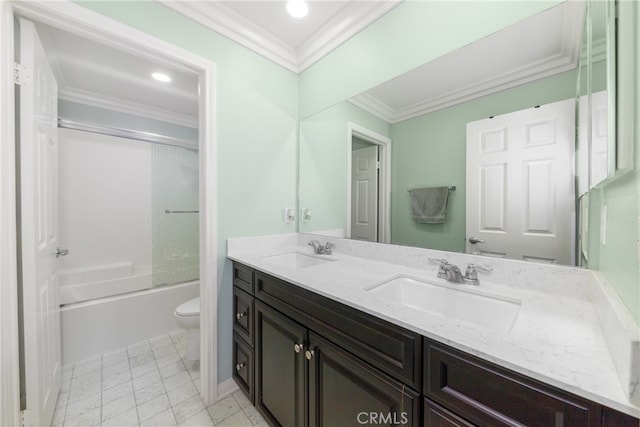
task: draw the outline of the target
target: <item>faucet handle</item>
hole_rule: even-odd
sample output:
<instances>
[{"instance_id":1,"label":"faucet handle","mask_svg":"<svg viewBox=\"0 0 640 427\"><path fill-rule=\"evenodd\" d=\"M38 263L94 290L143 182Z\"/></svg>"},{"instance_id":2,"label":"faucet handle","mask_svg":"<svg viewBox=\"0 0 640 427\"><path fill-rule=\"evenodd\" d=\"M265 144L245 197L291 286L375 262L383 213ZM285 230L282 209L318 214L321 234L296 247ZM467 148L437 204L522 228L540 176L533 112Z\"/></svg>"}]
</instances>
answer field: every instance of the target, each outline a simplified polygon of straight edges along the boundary
<instances>
[{"instance_id":1,"label":"faucet handle","mask_svg":"<svg viewBox=\"0 0 640 427\"><path fill-rule=\"evenodd\" d=\"M471 269L474 270L480 270L488 272L493 271L493 269L491 266L487 265L483 265L471 263L467 265L467 270Z\"/></svg>"},{"instance_id":2,"label":"faucet handle","mask_svg":"<svg viewBox=\"0 0 640 427\"><path fill-rule=\"evenodd\" d=\"M327 255L332 255L332 248L336 247L335 246L335 244L330 242L326 242L328 243L325 243L325 249L324 253Z\"/></svg>"},{"instance_id":3,"label":"faucet handle","mask_svg":"<svg viewBox=\"0 0 640 427\"><path fill-rule=\"evenodd\" d=\"M493 268L489 266L485 265L480 265L470 263L467 267L464 278L467 283L479 285L479 282L477 274L477 270L487 271L488 272L493 270Z\"/></svg>"},{"instance_id":4,"label":"faucet handle","mask_svg":"<svg viewBox=\"0 0 640 427\"><path fill-rule=\"evenodd\" d=\"M439 263L439 271L438 269L437 277L445 279L447 278L447 266L450 265L448 261L446 259L430 258L429 257L429 261L435 263Z\"/></svg>"}]
</instances>

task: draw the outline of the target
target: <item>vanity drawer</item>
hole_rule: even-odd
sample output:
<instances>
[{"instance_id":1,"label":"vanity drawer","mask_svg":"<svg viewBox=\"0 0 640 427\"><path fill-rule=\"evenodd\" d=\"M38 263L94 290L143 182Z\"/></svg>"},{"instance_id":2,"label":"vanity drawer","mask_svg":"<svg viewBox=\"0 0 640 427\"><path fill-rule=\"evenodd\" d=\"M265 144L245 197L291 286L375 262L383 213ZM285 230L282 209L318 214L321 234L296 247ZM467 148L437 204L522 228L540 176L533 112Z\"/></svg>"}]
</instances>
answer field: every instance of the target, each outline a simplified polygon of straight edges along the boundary
<instances>
[{"instance_id":1,"label":"vanity drawer","mask_svg":"<svg viewBox=\"0 0 640 427\"><path fill-rule=\"evenodd\" d=\"M233 377L239 387L248 398L253 405L254 403L254 352L239 335L234 333L233 340Z\"/></svg>"},{"instance_id":2,"label":"vanity drawer","mask_svg":"<svg viewBox=\"0 0 640 427\"><path fill-rule=\"evenodd\" d=\"M474 425L426 398L423 399L423 427L477 427Z\"/></svg>"},{"instance_id":3,"label":"vanity drawer","mask_svg":"<svg viewBox=\"0 0 640 427\"><path fill-rule=\"evenodd\" d=\"M422 339L420 335L312 292L260 272L256 270L256 297L321 335L328 337L339 346L404 383L412 387L416 390L420 389L422 370L421 360L422 354Z\"/></svg>"},{"instance_id":4,"label":"vanity drawer","mask_svg":"<svg viewBox=\"0 0 640 427\"><path fill-rule=\"evenodd\" d=\"M234 286L233 291L233 305L234 321L233 328L234 332L241 336L252 348L254 344L254 297L243 291L239 288Z\"/></svg>"},{"instance_id":5,"label":"vanity drawer","mask_svg":"<svg viewBox=\"0 0 640 427\"><path fill-rule=\"evenodd\" d=\"M600 407L594 403L555 389L442 345L425 340L424 394L430 399L446 407L465 419L482 426L520 426L595 427L600 425Z\"/></svg>"},{"instance_id":6,"label":"vanity drawer","mask_svg":"<svg viewBox=\"0 0 640 427\"><path fill-rule=\"evenodd\" d=\"M254 294L254 270L251 268L237 262L233 262L233 285L238 287L248 293L252 295Z\"/></svg>"}]
</instances>

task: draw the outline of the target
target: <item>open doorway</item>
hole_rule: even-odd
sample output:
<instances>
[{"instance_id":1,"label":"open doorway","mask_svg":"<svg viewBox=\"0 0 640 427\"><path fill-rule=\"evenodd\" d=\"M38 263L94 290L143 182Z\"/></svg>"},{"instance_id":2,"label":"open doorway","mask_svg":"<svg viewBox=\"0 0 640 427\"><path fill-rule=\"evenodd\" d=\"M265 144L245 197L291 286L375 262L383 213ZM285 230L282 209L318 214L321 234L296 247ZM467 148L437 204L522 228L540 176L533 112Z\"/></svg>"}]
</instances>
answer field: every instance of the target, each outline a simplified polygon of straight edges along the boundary
<instances>
[{"instance_id":1,"label":"open doorway","mask_svg":"<svg viewBox=\"0 0 640 427\"><path fill-rule=\"evenodd\" d=\"M347 159L348 163L347 206L347 230L346 237L361 240L387 243L391 242L390 233L390 187L391 139L354 123L349 122L348 127L348 148Z\"/></svg>"},{"instance_id":2,"label":"open doorway","mask_svg":"<svg viewBox=\"0 0 640 427\"><path fill-rule=\"evenodd\" d=\"M205 213L215 212L215 174L213 156L215 145L213 126L213 97L214 65L208 61L130 28L107 19L79 6L71 4L58 5L54 4L13 3L2 7L2 49L2 70L12 69L14 62L20 64L20 55L13 48L14 40L20 41L18 26L13 26L22 18L60 30L68 31L71 35L81 36L134 57L150 60L156 59L162 67L189 73L194 77L195 98L194 121L198 130L191 146L185 149L198 153L195 163L198 169L187 171L191 179L197 182L198 188L196 192L197 208L165 207L172 214L176 211L200 211L199 218L195 221L200 239L196 246L200 256L194 267L200 280L194 287L201 297L201 329L207 328L211 333L201 335L201 360L205 360L200 367L200 391L205 402L215 402L218 388L216 370L217 361L215 320L216 316L216 253L215 218ZM21 163L23 151L16 153L4 144L12 144L16 136L22 133L16 125L17 114L15 109L5 107L14 103L13 91L6 90L11 96L10 102L4 102L0 119L3 131L2 165L12 164L9 170L23 172L24 168ZM35 362L25 359L20 364L28 371L37 371L23 376L34 379L32 386L46 392L41 397L55 401L59 388L58 380L44 377L39 374L43 362L60 363L60 357L52 353L60 350L61 345L59 333L55 342L48 343L47 349L52 349ZM26 424L49 424L46 413L39 413L43 406L38 402L30 402L28 385L24 384L27 390L25 402L21 405ZM17 318L10 315L19 311L3 301L2 314L3 329L11 331L11 335L16 335L19 330ZM15 186L3 179L3 206L17 209ZM13 368L18 370L18 360L27 353L25 346L21 349L13 339L5 348L7 354L12 354ZM18 278L24 279L25 264L20 259L22 272L17 270L7 275L15 279L5 285L20 291ZM3 258L7 249L24 248L20 239L24 237L19 234L3 245ZM16 84L29 85L29 71L18 66ZM24 204L23 208L13 223L3 222L3 235L11 235L5 231L11 227L20 231L20 214L24 212ZM2 412L15 414L17 406L14 401L3 403ZM47 316L54 327L59 320L59 311L48 311ZM98 116L104 116L105 106L93 105L78 109L84 113L92 109L103 110ZM45 176L39 162L34 162L33 176ZM59 246L50 255L58 259L67 252ZM46 192L53 201L50 205L56 212L58 201L54 192ZM17 390L19 386L15 378L6 384L7 389ZM143 130L138 131L146 136L162 136L162 133ZM51 287L52 292L57 292L58 278L56 274L49 277L56 286ZM15 99L17 109L22 109L20 93L18 88ZM119 130L137 131L129 126L114 126ZM57 146L57 141L50 137L46 143L51 147ZM8 85L7 74L3 72L3 91ZM57 129L56 122L49 120L49 127ZM24 314L31 309L27 304L23 304ZM120 139L134 140L129 136L118 135ZM33 333L25 332L23 336L32 339ZM49 381L46 388L41 387L43 381ZM105 129L115 127L99 123ZM76 134L88 132L76 128ZM112 177L118 174L119 170L112 170ZM18 185L25 181L18 175ZM3 359L3 372L8 364ZM57 230L51 222L49 230ZM183 301L175 300L171 305L176 305ZM110 74L117 74L118 70L113 69ZM167 136L171 138L186 140L175 136ZM121 206L125 212L129 206ZM45 171L52 172L56 169L52 168ZM93 136L99 133L89 131ZM100 242L93 242L98 247ZM22 257L24 252L17 252ZM144 142L138 138L137 143ZM82 105L87 103L73 102Z\"/></svg>"}]
</instances>

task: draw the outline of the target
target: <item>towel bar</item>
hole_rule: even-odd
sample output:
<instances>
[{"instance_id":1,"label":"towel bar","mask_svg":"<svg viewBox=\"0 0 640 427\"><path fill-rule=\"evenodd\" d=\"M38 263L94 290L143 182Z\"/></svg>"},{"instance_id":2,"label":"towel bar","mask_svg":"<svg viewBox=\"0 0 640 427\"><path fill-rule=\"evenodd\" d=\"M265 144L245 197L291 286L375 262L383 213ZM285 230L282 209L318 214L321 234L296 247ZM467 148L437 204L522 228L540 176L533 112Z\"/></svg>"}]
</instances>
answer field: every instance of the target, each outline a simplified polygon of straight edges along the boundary
<instances>
[{"instance_id":1,"label":"towel bar","mask_svg":"<svg viewBox=\"0 0 640 427\"><path fill-rule=\"evenodd\" d=\"M454 191L456 190L456 186L451 186L449 187L448 188L449 191ZM410 192L415 188L407 188L407 191Z\"/></svg>"},{"instance_id":2,"label":"towel bar","mask_svg":"<svg viewBox=\"0 0 640 427\"><path fill-rule=\"evenodd\" d=\"M199 210L170 210L166 209L165 212L165 214L184 213L199 213Z\"/></svg>"}]
</instances>

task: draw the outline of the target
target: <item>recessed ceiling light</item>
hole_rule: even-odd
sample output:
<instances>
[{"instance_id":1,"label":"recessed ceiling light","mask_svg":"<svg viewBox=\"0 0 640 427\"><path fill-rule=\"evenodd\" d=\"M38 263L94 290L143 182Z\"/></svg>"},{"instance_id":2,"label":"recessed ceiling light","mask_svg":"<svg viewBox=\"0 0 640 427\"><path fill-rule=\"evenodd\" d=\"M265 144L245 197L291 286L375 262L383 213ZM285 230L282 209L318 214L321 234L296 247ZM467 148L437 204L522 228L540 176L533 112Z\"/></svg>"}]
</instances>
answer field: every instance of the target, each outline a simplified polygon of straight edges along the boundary
<instances>
[{"instance_id":1,"label":"recessed ceiling light","mask_svg":"<svg viewBox=\"0 0 640 427\"><path fill-rule=\"evenodd\" d=\"M307 3L303 0L289 0L287 3L287 10L289 14L295 18L302 18L306 16L308 12L308 7Z\"/></svg>"},{"instance_id":2,"label":"recessed ceiling light","mask_svg":"<svg viewBox=\"0 0 640 427\"><path fill-rule=\"evenodd\" d=\"M167 83L171 81L171 77L163 73L158 72L154 72L150 75L156 80L162 82Z\"/></svg>"}]
</instances>

